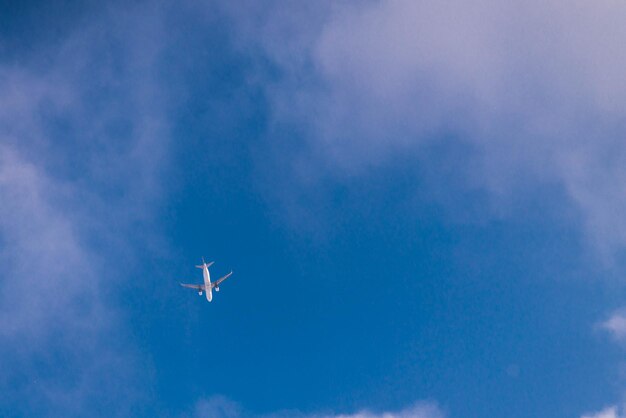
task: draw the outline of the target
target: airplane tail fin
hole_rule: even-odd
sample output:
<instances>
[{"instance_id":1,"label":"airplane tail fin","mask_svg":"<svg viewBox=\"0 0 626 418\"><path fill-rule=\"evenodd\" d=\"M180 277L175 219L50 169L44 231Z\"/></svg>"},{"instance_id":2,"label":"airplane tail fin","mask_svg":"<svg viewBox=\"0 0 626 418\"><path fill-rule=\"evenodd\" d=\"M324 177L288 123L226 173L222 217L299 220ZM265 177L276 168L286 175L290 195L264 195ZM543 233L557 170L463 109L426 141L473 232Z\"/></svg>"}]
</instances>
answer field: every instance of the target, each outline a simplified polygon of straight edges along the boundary
<instances>
[{"instance_id":1,"label":"airplane tail fin","mask_svg":"<svg viewBox=\"0 0 626 418\"><path fill-rule=\"evenodd\" d=\"M207 267L207 268L211 266L211 265L215 263L214 262L204 263L204 259L203 261L204 265L197 265L194 267L201 269L203 269L205 264Z\"/></svg>"}]
</instances>

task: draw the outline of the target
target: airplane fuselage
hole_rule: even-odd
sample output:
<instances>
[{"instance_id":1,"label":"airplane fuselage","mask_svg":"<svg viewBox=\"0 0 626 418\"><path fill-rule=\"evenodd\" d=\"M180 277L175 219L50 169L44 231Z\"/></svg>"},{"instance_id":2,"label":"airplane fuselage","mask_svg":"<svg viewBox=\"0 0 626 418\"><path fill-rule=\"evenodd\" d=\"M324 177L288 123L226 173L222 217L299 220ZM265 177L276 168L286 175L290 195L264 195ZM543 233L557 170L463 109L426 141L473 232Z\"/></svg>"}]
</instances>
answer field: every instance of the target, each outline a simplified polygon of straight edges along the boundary
<instances>
[{"instance_id":1,"label":"airplane fuselage","mask_svg":"<svg viewBox=\"0 0 626 418\"><path fill-rule=\"evenodd\" d=\"M212 300L212 291L211 284L210 275L207 263L203 264L203 280L204 278L205 290L206 298L210 303Z\"/></svg>"}]
</instances>

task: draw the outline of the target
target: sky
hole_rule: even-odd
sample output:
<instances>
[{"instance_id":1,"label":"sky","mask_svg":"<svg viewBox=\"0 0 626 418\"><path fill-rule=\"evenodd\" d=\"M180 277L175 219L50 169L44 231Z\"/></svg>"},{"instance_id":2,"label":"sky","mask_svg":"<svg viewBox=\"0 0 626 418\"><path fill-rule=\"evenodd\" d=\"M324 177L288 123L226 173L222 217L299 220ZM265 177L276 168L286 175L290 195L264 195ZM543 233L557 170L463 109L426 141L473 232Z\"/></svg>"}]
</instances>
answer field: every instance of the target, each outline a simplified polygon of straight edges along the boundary
<instances>
[{"instance_id":1,"label":"sky","mask_svg":"<svg viewBox=\"0 0 626 418\"><path fill-rule=\"evenodd\" d=\"M410 418L527 417L626 418L626 154L625 3L618 1L393 0L293 2L273 0L207 1L69 2L0 3L0 415L8 417L56 416L239 418ZM213 278L234 271L211 303L178 283L201 283L201 257L213 262Z\"/></svg>"}]
</instances>

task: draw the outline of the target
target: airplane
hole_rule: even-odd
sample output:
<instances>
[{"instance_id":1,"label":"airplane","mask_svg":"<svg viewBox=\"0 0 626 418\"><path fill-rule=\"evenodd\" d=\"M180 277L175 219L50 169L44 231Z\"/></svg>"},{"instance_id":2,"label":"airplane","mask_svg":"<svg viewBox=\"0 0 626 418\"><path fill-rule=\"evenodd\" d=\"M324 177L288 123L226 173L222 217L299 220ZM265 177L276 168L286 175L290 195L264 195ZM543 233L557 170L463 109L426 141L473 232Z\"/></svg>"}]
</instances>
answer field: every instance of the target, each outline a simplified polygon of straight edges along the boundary
<instances>
[{"instance_id":1,"label":"airplane","mask_svg":"<svg viewBox=\"0 0 626 418\"><path fill-rule=\"evenodd\" d=\"M181 286L189 288L196 289L201 296L204 290L206 295L206 299L210 302L212 301L212 291L214 288L216 292L219 292L219 285L234 273L232 271L227 274L216 281L215 282L211 282L209 270L207 269L215 262L206 263L202 257L202 265L196 265L195 267L203 270L204 284L188 284L180 283Z\"/></svg>"}]
</instances>

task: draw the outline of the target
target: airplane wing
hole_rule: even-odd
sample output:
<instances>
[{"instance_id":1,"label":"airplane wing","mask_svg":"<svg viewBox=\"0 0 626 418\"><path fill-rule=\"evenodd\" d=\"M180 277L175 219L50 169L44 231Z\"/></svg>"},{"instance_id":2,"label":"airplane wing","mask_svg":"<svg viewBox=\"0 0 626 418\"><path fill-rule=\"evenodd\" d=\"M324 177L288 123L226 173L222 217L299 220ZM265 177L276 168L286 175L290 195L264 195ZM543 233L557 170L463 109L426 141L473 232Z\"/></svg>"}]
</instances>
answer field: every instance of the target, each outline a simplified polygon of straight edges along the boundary
<instances>
[{"instance_id":1,"label":"airplane wing","mask_svg":"<svg viewBox=\"0 0 626 418\"><path fill-rule=\"evenodd\" d=\"M213 283L212 282L212 287L216 287L220 285L220 283L227 279L229 277L233 274L232 270L231 272L217 280Z\"/></svg>"},{"instance_id":2,"label":"airplane wing","mask_svg":"<svg viewBox=\"0 0 626 418\"><path fill-rule=\"evenodd\" d=\"M203 284L188 284L180 283L181 286L198 290L205 290L205 285Z\"/></svg>"}]
</instances>

